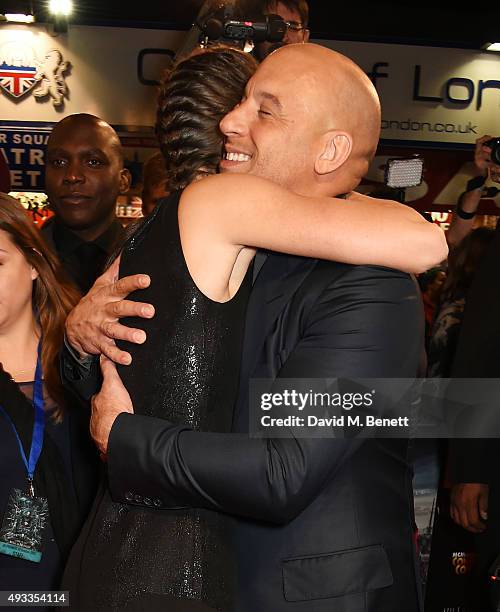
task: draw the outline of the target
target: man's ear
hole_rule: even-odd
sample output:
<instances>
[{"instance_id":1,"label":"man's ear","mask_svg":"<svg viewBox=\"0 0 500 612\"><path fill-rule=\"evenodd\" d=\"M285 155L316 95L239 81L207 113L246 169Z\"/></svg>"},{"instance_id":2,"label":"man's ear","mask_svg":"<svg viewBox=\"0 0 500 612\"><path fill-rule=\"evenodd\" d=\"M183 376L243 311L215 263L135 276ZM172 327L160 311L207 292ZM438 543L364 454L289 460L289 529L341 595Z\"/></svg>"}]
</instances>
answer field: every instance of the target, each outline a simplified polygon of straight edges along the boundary
<instances>
[{"instance_id":1,"label":"man's ear","mask_svg":"<svg viewBox=\"0 0 500 612\"><path fill-rule=\"evenodd\" d=\"M131 182L131 175L129 170L125 168L120 170L119 191L120 194L124 194L128 192L130 188Z\"/></svg>"},{"instance_id":2,"label":"man's ear","mask_svg":"<svg viewBox=\"0 0 500 612\"><path fill-rule=\"evenodd\" d=\"M345 132L331 131L324 135L320 154L315 161L315 170L317 174L323 175L328 174L336 170L346 162L351 153L353 144L351 135Z\"/></svg>"}]
</instances>

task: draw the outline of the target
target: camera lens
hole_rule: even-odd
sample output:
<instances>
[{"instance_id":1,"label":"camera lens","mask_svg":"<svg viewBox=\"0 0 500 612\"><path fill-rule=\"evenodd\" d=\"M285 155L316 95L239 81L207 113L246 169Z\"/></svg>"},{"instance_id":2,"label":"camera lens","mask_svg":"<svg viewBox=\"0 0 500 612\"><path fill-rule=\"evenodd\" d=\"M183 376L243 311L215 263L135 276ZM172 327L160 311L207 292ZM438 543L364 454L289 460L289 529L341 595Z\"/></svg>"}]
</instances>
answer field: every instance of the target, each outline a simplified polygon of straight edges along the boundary
<instances>
[{"instance_id":1,"label":"camera lens","mask_svg":"<svg viewBox=\"0 0 500 612\"><path fill-rule=\"evenodd\" d=\"M484 144L492 149L491 154L491 160L495 165L500 165L500 137L498 137L490 140L484 143Z\"/></svg>"}]
</instances>

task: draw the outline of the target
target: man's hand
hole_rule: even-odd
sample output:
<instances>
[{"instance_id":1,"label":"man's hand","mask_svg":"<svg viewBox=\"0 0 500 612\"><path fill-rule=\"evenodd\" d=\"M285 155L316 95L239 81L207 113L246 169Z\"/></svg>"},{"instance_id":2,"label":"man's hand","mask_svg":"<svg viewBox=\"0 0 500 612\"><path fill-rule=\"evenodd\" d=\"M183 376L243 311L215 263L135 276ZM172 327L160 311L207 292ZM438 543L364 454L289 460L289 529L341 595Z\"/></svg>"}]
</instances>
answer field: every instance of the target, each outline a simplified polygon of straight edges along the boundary
<instances>
[{"instance_id":1,"label":"man's hand","mask_svg":"<svg viewBox=\"0 0 500 612\"><path fill-rule=\"evenodd\" d=\"M103 383L100 392L92 398L92 409L90 423L90 433L96 445L102 456L106 456L110 431L117 416L124 412L133 413L133 405L129 394L122 382L114 363L105 357L101 355L101 369L103 376Z\"/></svg>"},{"instance_id":2,"label":"man's hand","mask_svg":"<svg viewBox=\"0 0 500 612\"><path fill-rule=\"evenodd\" d=\"M119 350L115 344L115 339L120 339L139 344L143 343L147 339L144 330L126 327L118 322L119 318L133 316L148 318L154 317L154 308L151 304L140 303L125 299L129 293L136 290L147 288L151 282L149 276L140 274L118 279L120 258L118 258L103 275L98 278L89 292L70 313L66 321L66 337L71 346L83 356L103 354L112 360L123 365L131 364L131 357L129 353Z\"/></svg>"},{"instance_id":3,"label":"man's hand","mask_svg":"<svg viewBox=\"0 0 500 612\"><path fill-rule=\"evenodd\" d=\"M500 182L500 166L491 161L491 148L487 146L484 146L484 143L493 138L488 135L484 135L476 140L476 143L474 159L475 164L478 174L485 176L489 173L490 179L495 182Z\"/></svg>"},{"instance_id":4,"label":"man's hand","mask_svg":"<svg viewBox=\"0 0 500 612\"><path fill-rule=\"evenodd\" d=\"M486 528L485 522L488 517L488 501L489 489L488 485L479 483L465 483L454 485L451 490L450 511L452 518L457 524L474 533L482 533Z\"/></svg>"},{"instance_id":5,"label":"man's hand","mask_svg":"<svg viewBox=\"0 0 500 612\"><path fill-rule=\"evenodd\" d=\"M474 162L479 174L486 176L489 168L491 164L491 148L483 146L486 141L491 140L492 137L488 135L485 135L475 140L476 142L474 157Z\"/></svg>"}]
</instances>

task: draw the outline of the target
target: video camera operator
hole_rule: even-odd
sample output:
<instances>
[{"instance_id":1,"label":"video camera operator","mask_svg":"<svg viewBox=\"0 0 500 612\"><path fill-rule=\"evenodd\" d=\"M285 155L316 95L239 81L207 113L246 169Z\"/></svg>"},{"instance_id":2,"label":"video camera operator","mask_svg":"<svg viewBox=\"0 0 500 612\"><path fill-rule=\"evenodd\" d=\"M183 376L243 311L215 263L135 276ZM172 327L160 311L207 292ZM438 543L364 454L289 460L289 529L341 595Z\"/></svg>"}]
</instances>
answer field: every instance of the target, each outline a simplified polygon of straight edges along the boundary
<instances>
[{"instance_id":1,"label":"video camera operator","mask_svg":"<svg viewBox=\"0 0 500 612\"><path fill-rule=\"evenodd\" d=\"M234 3L222 1L218 4L211 2L205 4L199 14L196 23L199 33L198 42L202 47L214 43L221 43L236 47L252 53L260 62L272 51L287 44L306 43L309 39L309 30L307 29L309 10L306 0L238 0ZM188 49L183 48L178 55L184 55Z\"/></svg>"},{"instance_id":2,"label":"video camera operator","mask_svg":"<svg viewBox=\"0 0 500 612\"><path fill-rule=\"evenodd\" d=\"M255 55L260 62L273 50L278 46L289 44L302 43L308 42L310 34L308 27L309 9L307 2L304 0L284 0L280 1L270 0L262 0L260 10L262 14L267 15L271 14L278 15L284 20L287 26L285 34L282 43L274 44L266 41L258 44L255 49Z\"/></svg>"}]
</instances>

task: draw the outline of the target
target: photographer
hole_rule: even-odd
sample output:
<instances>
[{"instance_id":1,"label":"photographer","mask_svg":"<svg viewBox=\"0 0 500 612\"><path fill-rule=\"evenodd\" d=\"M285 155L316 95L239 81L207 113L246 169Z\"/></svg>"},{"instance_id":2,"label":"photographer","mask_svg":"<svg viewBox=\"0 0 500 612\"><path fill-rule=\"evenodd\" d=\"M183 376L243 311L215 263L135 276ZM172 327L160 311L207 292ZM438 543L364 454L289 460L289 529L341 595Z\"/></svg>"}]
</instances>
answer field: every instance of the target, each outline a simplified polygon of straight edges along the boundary
<instances>
[{"instance_id":1,"label":"photographer","mask_svg":"<svg viewBox=\"0 0 500 612\"><path fill-rule=\"evenodd\" d=\"M289 44L308 43L310 33L308 28L309 8L306 0L237 0L233 2L224 0L215 6L214 1L206 0L197 18L194 28L185 44L177 53L177 57L184 57L197 45L204 47L214 43L220 43L250 52L259 61L264 60L272 51Z\"/></svg>"},{"instance_id":2,"label":"photographer","mask_svg":"<svg viewBox=\"0 0 500 612\"><path fill-rule=\"evenodd\" d=\"M476 144L474 156L475 173L473 177L468 181L466 189L461 195L457 203L456 210L449 229L446 235L448 243L451 249L455 248L472 229L475 215L481 199L484 185L489 176L492 181L500 182L500 166L498 163L498 156L500 156L500 147L496 154L497 164L492 157L492 148L485 143L491 144L493 138L489 135L484 135L476 140Z\"/></svg>"},{"instance_id":3,"label":"photographer","mask_svg":"<svg viewBox=\"0 0 500 612\"><path fill-rule=\"evenodd\" d=\"M306 0L284 0L280 1L270 0L262 0L259 12L265 15L273 14L278 15L286 22L287 28L282 43L263 42L256 45L255 52L256 57L261 61L273 50L278 46L297 43L304 43L308 42L310 33L307 28L309 15L309 9Z\"/></svg>"}]
</instances>

